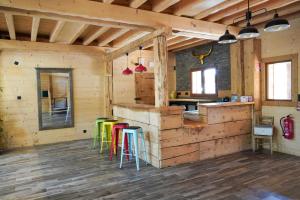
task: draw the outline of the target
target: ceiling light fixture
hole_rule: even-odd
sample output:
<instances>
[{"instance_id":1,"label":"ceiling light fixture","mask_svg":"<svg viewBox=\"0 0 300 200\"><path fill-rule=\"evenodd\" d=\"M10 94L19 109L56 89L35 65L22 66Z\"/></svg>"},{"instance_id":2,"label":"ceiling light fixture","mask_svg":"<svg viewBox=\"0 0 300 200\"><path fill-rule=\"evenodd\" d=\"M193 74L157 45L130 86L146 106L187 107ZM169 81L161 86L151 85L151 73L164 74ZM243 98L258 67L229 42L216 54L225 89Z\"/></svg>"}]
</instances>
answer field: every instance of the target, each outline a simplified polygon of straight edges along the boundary
<instances>
[{"instance_id":1,"label":"ceiling light fixture","mask_svg":"<svg viewBox=\"0 0 300 200\"><path fill-rule=\"evenodd\" d=\"M221 44L231 44L237 42L237 41L236 37L232 34L231 35L229 31L226 27L226 30L224 34L219 38L218 43Z\"/></svg>"},{"instance_id":2,"label":"ceiling light fixture","mask_svg":"<svg viewBox=\"0 0 300 200\"><path fill-rule=\"evenodd\" d=\"M289 29L290 28L290 24L289 24L288 20L281 18L279 16L275 10L275 13L273 19L266 24L264 30L264 31L269 32L275 32Z\"/></svg>"},{"instance_id":3,"label":"ceiling light fixture","mask_svg":"<svg viewBox=\"0 0 300 200\"><path fill-rule=\"evenodd\" d=\"M142 48L144 47L140 46L139 49L140 51L139 64L135 69L136 72L142 72L147 71L147 68L141 63L142 53Z\"/></svg>"},{"instance_id":4,"label":"ceiling light fixture","mask_svg":"<svg viewBox=\"0 0 300 200\"><path fill-rule=\"evenodd\" d=\"M250 0L248 0L248 8L246 14L247 26L240 30L240 31L238 35L238 38L241 39L249 39L258 37L260 34L256 27L252 26L250 22L250 21L252 18L252 11L250 11ZM256 10L255 12L257 12Z\"/></svg>"},{"instance_id":5,"label":"ceiling light fixture","mask_svg":"<svg viewBox=\"0 0 300 200\"><path fill-rule=\"evenodd\" d=\"M125 70L122 71L122 74L125 75L129 75L133 74L133 72L130 68L129 70L128 63L128 55L130 54L126 53L127 61L126 59L127 63L126 66L127 66Z\"/></svg>"}]
</instances>

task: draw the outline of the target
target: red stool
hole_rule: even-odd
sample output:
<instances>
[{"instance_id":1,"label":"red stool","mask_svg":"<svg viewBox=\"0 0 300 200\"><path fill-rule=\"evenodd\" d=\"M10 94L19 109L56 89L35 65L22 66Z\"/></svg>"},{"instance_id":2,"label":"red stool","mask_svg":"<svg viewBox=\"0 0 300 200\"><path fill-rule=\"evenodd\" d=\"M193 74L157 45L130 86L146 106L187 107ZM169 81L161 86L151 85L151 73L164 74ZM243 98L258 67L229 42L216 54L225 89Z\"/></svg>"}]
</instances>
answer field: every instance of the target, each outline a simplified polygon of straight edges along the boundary
<instances>
[{"instance_id":1,"label":"red stool","mask_svg":"<svg viewBox=\"0 0 300 200\"><path fill-rule=\"evenodd\" d=\"M119 139L119 131L125 128L128 128L129 126L129 124L127 123L118 123L114 125L113 126L111 142L110 153L110 160L112 160L112 157L114 151L117 156L118 143ZM128 152L128 139L126 134L125 139L125 151ZM127 160L129 160L129 155L126 156Z\"/></svg>"}]
</instances>

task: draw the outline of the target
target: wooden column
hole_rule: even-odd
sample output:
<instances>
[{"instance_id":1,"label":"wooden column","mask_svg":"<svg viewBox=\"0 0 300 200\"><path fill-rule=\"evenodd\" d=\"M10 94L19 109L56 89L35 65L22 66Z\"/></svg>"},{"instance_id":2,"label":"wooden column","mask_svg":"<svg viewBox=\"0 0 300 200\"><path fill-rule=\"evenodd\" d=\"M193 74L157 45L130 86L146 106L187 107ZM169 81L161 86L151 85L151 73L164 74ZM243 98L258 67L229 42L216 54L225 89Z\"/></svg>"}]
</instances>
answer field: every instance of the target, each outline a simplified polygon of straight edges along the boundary
<instances>
[{"instance_id":1,"label":"wooden column","mask_svg":"<svg viewBox=\"0 0 300 200\"><path fill-rule=\"evenodd\" d=\"M255 106L254 107L255 113L260 113L261 109L261 104L260 75L260 71L261 51L261 40L259 39L251 39L249 40L245 40L244 42L244 46L243 50L244 54L244 80L245 82L244 87L245 95L253 96L255 102Z\"/></svg>"},{"instance_id":2,"label":"wooden column","mask_svg":"<svg viewBox=\"0 0 300 200\"><path fill-rule=\"evenodd\" d=\"M113 96L112 91L113 93L112 89L113 85L112 84L113 80L112 79L112 72L113 62L111 61L107 61L105 64L105 78L104 82L105 94L105 116L108 117L112 117L112 100Z\"/></svg>"},{"instance_id":3,"label":"wooden column","mask_svg":"<svg viewBox=\"0 0 300 200\"><path fill-rule=\"evenodd\" d=\"M244 55L243 48L243 41L238 41L237 43L230 45L230 50L231 70L231 94L235 94L239 96L241 96L245 95L245 90L244 92L245 87L244 76L244 66L243 59Z\"/></svg>"},{"instance_id":4,"label":"wooden column","mask_svg":"<svg viewBox=\"0 0 300 200\"><path fill-rule=\"evenodd\" d=\"M167 70L168 68L167 63L168 61L166 37L165 35L162 35L155 38L154 39L154 45L153 49L154 53L154 60L155 88L155 107L159 107L168 106L168 89Z\"/></svg>"}]
</instances>

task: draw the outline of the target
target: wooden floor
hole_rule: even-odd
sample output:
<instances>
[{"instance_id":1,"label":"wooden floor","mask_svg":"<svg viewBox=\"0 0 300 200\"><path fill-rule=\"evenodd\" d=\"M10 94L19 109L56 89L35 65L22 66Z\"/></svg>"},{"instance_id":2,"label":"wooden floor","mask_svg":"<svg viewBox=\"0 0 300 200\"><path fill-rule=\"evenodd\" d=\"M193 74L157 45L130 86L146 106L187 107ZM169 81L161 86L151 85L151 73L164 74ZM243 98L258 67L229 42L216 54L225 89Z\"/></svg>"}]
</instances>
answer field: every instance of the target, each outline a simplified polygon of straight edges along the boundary
<instances>
[{"instance_id":1,"label":"wooden floor","mask_svg":"<svg viewBox=\"0 0 300 200\"><path fill-rule=\"evenodd\" d=\"M267 200L290 199L300 199L300 158L293 156L278 153L272 156L261 154L254 154L250 151L231 155L212 160L183 165L176 167L161 169L143 165L140 172L136 172L134 162L125 164L123 170L118 168L119 162L115 160L111 162L107 158L99 157L97 151L88 149L91 141L85 140L76 142L64 143L11 152L0 156L0 200L13 199L65 199L69 200L74 199L168 199L223 199L234 200L238 199L249 200L263 199Z\"/></svg>"}]
</instances>

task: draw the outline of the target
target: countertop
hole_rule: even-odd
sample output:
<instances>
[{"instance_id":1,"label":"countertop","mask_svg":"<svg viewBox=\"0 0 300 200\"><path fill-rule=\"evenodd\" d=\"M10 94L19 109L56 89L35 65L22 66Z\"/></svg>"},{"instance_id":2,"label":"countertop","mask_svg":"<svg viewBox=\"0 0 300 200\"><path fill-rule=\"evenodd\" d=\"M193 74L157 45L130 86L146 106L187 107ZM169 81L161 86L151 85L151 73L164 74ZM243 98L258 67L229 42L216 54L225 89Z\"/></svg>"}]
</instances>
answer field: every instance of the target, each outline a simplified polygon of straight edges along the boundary
<instances>
[{"instance_id":1,"label":"countertop","mask_svg":"<svg viewBox=\"0 0 300 200\"><path fill-rule=\"evenodd\" d=\"M203 107L209 107L207 108L216 107L222 107L237 106L252 105L255 103L253 102L217 102L213 103L199 103L198 106Z\"/></svg>"},{"instance_id":2,"label":"countertop","mask_svg":"<svg viewBox=\"0 0 300 200\"><path fill-rule=\"evenodd\" d=\"M183 111L185 109L184 106L175 106L157 107L153 106L155 105L139 104L121 103L117 104L113 104L113 106L117 106L119 107L131 109L136 110L141 110L155 112L161 112L176 111Z\"/></svg>"},{"instance_id":3,"label":"countertop","mask_svg":"<svg viewBox=\"0 0 300 200\"><path fill-rule=\"evenodd\" d=\"M206 99L201 99L187 98L177 98L175 99L169 99L170 102L177 102L175 101L179 102L177 101L186 102L215 102L214 100Z\"/></svg>"}]
</instances>

